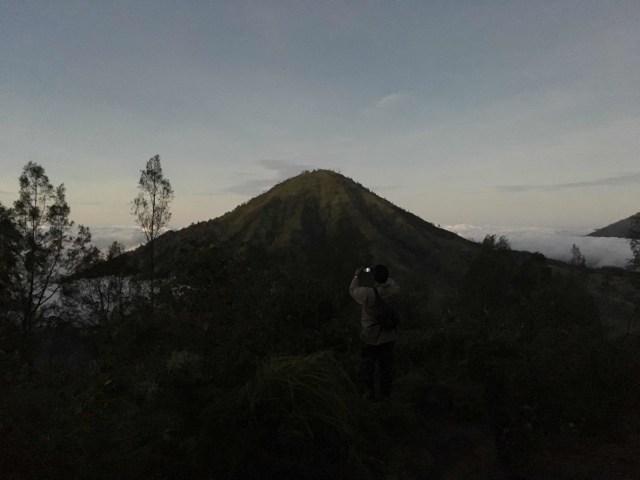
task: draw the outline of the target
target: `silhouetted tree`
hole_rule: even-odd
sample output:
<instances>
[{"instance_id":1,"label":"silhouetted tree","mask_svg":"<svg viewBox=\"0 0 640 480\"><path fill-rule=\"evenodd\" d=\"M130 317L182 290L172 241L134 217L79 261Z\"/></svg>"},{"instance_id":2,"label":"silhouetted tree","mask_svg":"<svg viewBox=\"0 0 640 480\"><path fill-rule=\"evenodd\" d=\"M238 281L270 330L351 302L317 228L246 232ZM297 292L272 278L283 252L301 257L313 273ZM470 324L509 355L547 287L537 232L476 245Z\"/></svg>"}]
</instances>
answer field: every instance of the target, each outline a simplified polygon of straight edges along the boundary
<instances>
[{"instance_id":1,"label":"silhouetted tree","mask_svg":"<svg viewBox=\"0 0 640 480\"><path fill-rule=\"evenodd\" d=\"M13 224L13 234L9 243L10 257L14 267L9 270L12 309L18 312L23 331L30 332L43 313L47 304L59 291L61 278L76 272L86 264L86 259L95 253L96 249L90 246L91 235L88 228L81 226L75 231L73 222L69 219L70 209L66 201L64 184L54 187L50 182L43 167L31 161L24 168L19 180L20 185L19 198L14 204L14 208L2 215Z\"/></svg>"},{"instance_id":2,"label":"silhouetted tree","mask_svg":"<svg viewBox=\"0 0 640 480\"><path fill-rule=\"evenodd\" d=\"M630 248L632 252L632 257L630 261L629 266L631 269L636 271L640 270L640 213L632 217L631 221L631 225L629 230L630 244Z\"/></svg>"},{"instance_id":3,"label":"silhouetted tree","mask_svg":"<svg viewBox=\"0 0 640 480\"><path fill-rule=\"evenodd\" d=\"M630 239L629 243L632 254L632 256L628 264L629 269L637 272L640 271L640 212L632 217L628 235ZM636 296L634 301L635 305L635 308L632 314L628 317L627 326L627 335L630 335L632 323L637 320L637 319L640 314L640 296ZM638 281L636 277L634 280L638 287Z\"/></svg>"},{"instance_id":4,"label":"silhouetted tree","mask_svg":"<svg viewBox=\"0 0 640 480\"><path fill-rule=\"evenodd\" d=\"M515 266L510 245L508 240L504 235L496 239L496 235L487 235L482 242L479 254L471 263L462 283L461 289L464 301L470 307L483 315L488 315L506 304L509 300L513 287L512 282L515 271Z\"/></svg>"},{"instance_id":5,"label":"silhouetted tree","mask_svg":"<svg viewBox=\"0 0 640 480\"><path fill-rule=\"evenodd\" d=\"M583 271L586 267L586 258L582 253L579 247L574 243L571 248L571 258L569 262L570 266L571 266L572 272L579 271Z\"/></svg>"},{"instance_id":6,"label":"silhouetted tree","mask_svg":"<svg viewBox=\"0 0 640 480\"><path fill-rule=\"evenodd\" d=\"M115 318L123 318L125 314L125 308L129 300L127 293L128 281L122 272L115 271L114 273L105 274L88 278L79 278L64 284L61 301L64 310L66 314L75 318L77 323L81 323L85 325L93 325L100 324L105 327ZM95 266L102 262L110 260L124 253L124 245L114 241L108 248L106 254L96 249L95 254L86 259L87 267Z\"/></svg>"},{"instance_id":7,"label":"silhouetted tree","mask_svg":"<svg viewBox=\"0 0 640 480\"><path fill-rule=\"evenodd\" d=\"M174 197L174 192L168 179L164 178L159 155L155 155L147 161L146 168L142 170L138 185L139 192L132 202L132 211L146 238L150 254L150 274L152 281L152 298L154 291L154 241L159 235L163 227L167 225L171 217L170 204Z\"/></svg>"},{"instance_id":8,"label":"silhouetted tree","mask_svg":"<svg viewBox=\"0 0 640 480\"><path fill-rule=\"evenodd\" d=\"M11 289L10 291L12 273L16 265L16 253L19 236L11 215L10 210L0 204L0 321L10 308L11 298Z\"/></svg>"}]
</instances>

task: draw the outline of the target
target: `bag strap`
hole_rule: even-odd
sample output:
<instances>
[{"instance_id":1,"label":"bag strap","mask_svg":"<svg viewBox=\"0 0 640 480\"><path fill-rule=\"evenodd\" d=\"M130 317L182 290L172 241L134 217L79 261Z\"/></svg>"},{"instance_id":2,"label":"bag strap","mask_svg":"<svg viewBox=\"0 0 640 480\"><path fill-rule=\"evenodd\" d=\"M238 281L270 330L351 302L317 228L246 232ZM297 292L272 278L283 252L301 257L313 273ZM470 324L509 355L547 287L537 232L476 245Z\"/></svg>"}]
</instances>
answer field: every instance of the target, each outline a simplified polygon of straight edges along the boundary
<instances>
[{"instance_id":1,"label":"bag strap","mask_svg":"<svg viewBox=\"0 0 640 480\"><path fill-rule=\"evenodd\" d=\"M384 301L381 296L376 287L375 286L373 287L374 293L377 299L383 302L385 302Z\"/></svg>"},{"instance_id":2,"label":"bag strap","mask_svg":"<svg viewBox=\"0 0 640 480\"><path fill-rule=\"evenodd\" d=\"M384 307L389 308L388 304L387 304L378 291L376 287L373 287L374 292L375 294L376 300L380 302Z\"/></svg>"},{"instance_id":3,"label":"bag strap","mask_svg":"<svg viewBox=\"0 0 640 480\"><path fill-rule=\"evenodd\" d=\"M389 306L384 300L380 294L375 286L373 288L375 294L376 300L380 302L383 306L384 310L388 312L390 311L390 307ZM380 328L379 332L378 333L378 339L382 333L382 328ZM382 325L378 322L370 326L380 326Z\"/></svg>"}]
</instances>

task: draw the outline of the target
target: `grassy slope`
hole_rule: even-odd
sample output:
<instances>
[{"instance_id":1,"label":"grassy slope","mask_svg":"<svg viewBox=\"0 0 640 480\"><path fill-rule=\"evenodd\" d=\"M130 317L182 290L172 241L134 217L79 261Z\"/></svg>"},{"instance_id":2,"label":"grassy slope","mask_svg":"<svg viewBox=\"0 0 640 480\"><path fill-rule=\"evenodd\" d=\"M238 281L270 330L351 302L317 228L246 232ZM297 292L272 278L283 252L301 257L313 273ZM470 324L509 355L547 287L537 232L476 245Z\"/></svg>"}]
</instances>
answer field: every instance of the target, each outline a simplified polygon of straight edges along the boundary
<instances>
[{"instance_id":1,"label":"grassy slope","mask_svg":"<svg viewBox=\"0 0 640 480\"><path fill-rule=\"evenodd\" d=\"M393 274L403 285L414 285L416 289L427 290L435 303L453 290L466 270L468 263L477 250L477 245L403 210L342 175L326 169L303 173L285 181L221 217L161 236L156 242L156 263L164 273L174 273L188 265L197 266L215 259L233 259L238 262L252 262L261 255L277 258L285 256L291 260L293 275L315 270L329 280L338 282L348 280L355 266L381 262L390 266ZM128 256L140 260L142 249Z\"/></svg>"}]
</instances>

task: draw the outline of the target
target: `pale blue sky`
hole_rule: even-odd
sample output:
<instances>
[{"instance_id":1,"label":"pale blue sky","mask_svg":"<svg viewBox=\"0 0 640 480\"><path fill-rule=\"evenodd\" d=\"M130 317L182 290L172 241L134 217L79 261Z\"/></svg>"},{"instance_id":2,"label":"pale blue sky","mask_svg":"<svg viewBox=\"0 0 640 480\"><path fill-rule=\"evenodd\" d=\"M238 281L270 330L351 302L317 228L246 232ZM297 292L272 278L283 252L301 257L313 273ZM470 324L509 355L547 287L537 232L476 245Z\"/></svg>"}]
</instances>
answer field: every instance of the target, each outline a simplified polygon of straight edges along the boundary
<instances>
[{"instance_id":1,"label":"pale blue sky","mask_svg":"<svg viewBox=\"0 0 640 480\"><path fill-rule=\"evenodd\" d=\"M310 168L334 168L408 210L436 224L515 225L586 229L599 227L640 211L640 2L636 1L228 1L0 1L0 202L10 206L17 196L18 176L28 160L43 164L53 184L65 183L73 219L88 226L132 225L130 209L141 167L157 152L176 193L172 223L175 228L219 216L285 178Z\"/></svg>"}]
</instances>

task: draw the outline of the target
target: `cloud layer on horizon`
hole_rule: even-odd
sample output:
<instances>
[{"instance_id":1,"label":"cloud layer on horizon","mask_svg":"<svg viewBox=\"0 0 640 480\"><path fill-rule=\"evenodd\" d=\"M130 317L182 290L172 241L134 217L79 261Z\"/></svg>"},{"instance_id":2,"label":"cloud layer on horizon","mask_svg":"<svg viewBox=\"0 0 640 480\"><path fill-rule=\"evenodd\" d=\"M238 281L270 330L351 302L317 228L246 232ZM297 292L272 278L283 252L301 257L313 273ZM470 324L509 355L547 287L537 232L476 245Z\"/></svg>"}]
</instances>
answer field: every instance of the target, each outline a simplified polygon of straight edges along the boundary
<instances>
[{"instance_id":1,"label":"cloud layer on horizon","mask_svg":"<svg viewBox=\"0 0 640 480\"><path fill-rule=\"evenodd\" d=\"M481 242L486 235L493 234L506 237L514 250L539 252L550 258L565 261L570 259L572 245L577 245L586 259L588 266L596 268L605 266L626 267L631 256L628 240L619 238L593 237L584 236L587 232L572 232L540 227L486 226L477 226L464 224L442 226L446 229L471 240ZM135 226L114 226L110 227L91 227L93 244L104 250L114 241L122 242L127 250L135 248L144 241L139 228Z\"/></svg>"},{"instance_id":2,"label":"cloud layer on horizon","mask_svg":"<svg viewBox=\"0 0 640 480\"><path fill-rule=\"evenodd\" d=\"M575 244L586 258L587 265L593 268L607 266L626 267L631 257L628 239L605 237L589 237L585 236L587 232L572 232L540 227L486 226L477 226L465 224L449 225L442 227L463 237L476 241L481 241L488 235L504 236L508 239L513 249L522 251L539 252L550 258L567 262L571 257L571 248Z\"/></svg>"},{"instance_id":3,"label":"cloud layer on horizon","mask_svg":"<svg viewBox=\"0 0 640 480\"><path fill-rule=\"evenodd\" d=\"M140 228L136 226L110 226L108 227L90 227L93 245L104 251L114 242L119 242L123 244L126 250L130 250L137 247L145 241Z\"/></svg>"}]
</instances>

